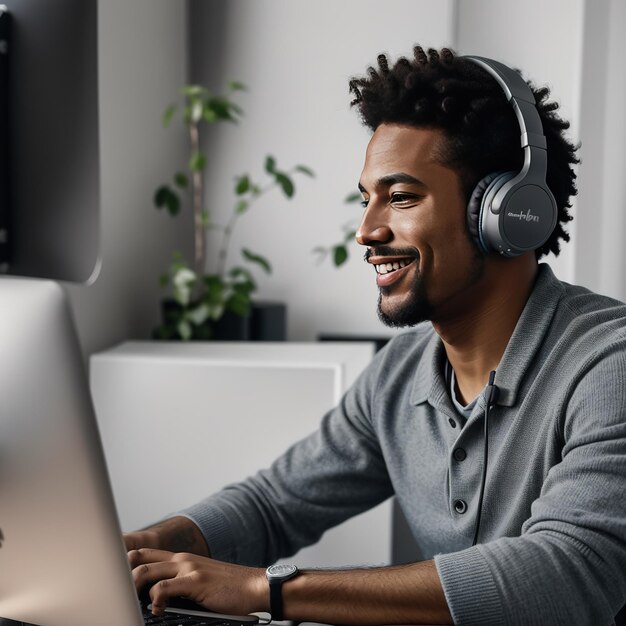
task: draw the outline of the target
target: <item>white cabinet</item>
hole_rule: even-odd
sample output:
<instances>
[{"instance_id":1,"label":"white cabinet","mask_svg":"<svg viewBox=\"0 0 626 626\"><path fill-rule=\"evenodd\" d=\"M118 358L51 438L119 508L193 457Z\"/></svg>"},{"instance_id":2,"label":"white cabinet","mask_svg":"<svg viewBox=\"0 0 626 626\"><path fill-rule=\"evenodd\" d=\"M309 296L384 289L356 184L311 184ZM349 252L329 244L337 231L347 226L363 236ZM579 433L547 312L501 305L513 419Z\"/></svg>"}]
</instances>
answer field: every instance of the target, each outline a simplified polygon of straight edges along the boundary
<instances>
[{"instance_id":1,"label":"white cabinet","mask_svg":"<svg viewBox=\"0 0 626 626\"><path fill-rule=\"evenodd\" d=\"M231 482L239 480L268 465L293 442L315 430L323 414L333 406L374 355L374 344L363 342L276 343L217 342L197 343L129 342L92 356L90 364L91 389L121 523L125 530L137 529L199 500ZM391 506L388 502L329 531L318 544L300 552L293 562L310 566L389 563L391 535Z\"/></svg>"}]
</instances>

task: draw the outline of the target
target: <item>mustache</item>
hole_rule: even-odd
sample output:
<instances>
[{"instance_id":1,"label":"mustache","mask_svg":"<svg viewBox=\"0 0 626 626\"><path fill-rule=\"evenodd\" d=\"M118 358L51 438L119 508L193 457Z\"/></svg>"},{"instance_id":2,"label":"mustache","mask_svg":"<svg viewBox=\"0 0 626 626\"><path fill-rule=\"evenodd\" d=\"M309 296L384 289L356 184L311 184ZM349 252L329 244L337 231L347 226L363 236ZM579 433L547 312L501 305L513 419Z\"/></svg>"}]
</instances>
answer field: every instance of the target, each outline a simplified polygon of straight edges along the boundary
<instances>
[{"instance_id":1,"label":"mustache","mask_svg":"<svg viewBox=\"0 0 626 626\"><path fill-rule=\"evenodd\" d=\"M383 257L387 256L392 257L410 257L419 258L419 252L415 247L398 248L382 245L384 246L377 246L372 248L368 248L364 254L364 260L367 261L374 256L379 257Z\"/></svg>"}]
</instances>

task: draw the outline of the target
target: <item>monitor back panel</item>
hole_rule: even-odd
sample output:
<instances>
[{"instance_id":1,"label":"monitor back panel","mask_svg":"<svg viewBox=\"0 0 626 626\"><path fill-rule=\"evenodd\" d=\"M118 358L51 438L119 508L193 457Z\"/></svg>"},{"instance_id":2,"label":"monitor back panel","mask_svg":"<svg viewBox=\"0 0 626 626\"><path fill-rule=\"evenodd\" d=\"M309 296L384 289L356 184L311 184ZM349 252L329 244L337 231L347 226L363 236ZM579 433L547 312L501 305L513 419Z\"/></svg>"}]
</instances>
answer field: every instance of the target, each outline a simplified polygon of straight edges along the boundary
<instances>
[{"instance_id":1,"label":"monitor back panel","mask_svg":"<svg viewBox=\"0 0 626 626\"><path fill-rule=\"evenodd\" d=\"M0 282L0 506L0 617L47 626L138 626L143 623L132 583L114 506L78 343L62 289L53 282L4 278Z\"/></svg>"}]
</instances>

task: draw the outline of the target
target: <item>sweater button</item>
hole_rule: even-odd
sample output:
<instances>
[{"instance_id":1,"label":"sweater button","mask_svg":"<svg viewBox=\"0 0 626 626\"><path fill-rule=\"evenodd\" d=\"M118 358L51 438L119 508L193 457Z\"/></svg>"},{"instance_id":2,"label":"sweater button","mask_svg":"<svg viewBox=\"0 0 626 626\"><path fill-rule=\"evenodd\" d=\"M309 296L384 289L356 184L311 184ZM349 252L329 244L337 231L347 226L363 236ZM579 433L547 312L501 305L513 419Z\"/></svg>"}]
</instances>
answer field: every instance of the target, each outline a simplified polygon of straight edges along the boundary
<instances>
[{"instance_id":1,"label":"sweater button","mask_svg":"<svg viewBox=\"0 0 626 626\"><path fill-rule=\"evenodd\" d=\"M466 451L462 448L456 448L453 452L453 456L456 461L461 462L467 457L467 455Z\"/></svg>"},{"instance_id":2,"label":"sweater button","mask_svg":"<svg viewBox=\"0 0 626 626\"><path fill-rule=\"evenodd\" d=\"M452 428L456 428L456 421L451 418L448 419L449 423Z\"/></svg>"},{"instance_id":3,"label":"sweater button","mask_svg":"<svg viewBox=\"0 0 626 626\"><path fill-rule=\"evenodd\" d=\"M454 502L454 507L455 511L459 514L464 514L467 510L467 505L465 501L460 499L459 499Z\"/></svg>"}]
</instances>

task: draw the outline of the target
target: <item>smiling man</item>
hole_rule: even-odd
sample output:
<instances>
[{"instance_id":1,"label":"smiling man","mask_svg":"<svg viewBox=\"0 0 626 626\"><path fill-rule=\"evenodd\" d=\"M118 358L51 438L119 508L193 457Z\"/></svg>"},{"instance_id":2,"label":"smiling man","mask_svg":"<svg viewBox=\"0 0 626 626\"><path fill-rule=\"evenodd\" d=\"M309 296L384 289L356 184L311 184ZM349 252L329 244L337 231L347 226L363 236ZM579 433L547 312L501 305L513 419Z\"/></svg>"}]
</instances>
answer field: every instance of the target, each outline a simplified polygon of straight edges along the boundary
<instances>
[{"instance_id":1,"label":"smiling man","mask_svg":"<svg viewBox=\"0 0 626 626\"><path fill-rule=\"evenodd\" d=\"M415 47L413 60L401 58L391 67L384 55L365 77L351 81L354 104L372 133L359 183L365 210L357 235L379 286L379 316L388 326L413 327L391 340L313 435L295 445L267 469L150 528L125 536L137 587L148 590L158 614L176 596L186 596L212 610L233 613L270 610L274 618L340 624L610 624L626 600L626 311L624 304L560 281L538 259L550 252L558 255L574 189L575 147L563 136L568 124L558 117L547 89L531 89L518 74L498 62ZM286 566L260 569L319 539L326 529L383 501L395 494L414 536L420 559L404 566L315 571Z\"/></svg>"}]
</instances>

